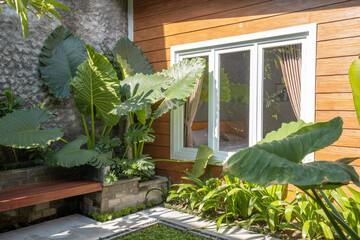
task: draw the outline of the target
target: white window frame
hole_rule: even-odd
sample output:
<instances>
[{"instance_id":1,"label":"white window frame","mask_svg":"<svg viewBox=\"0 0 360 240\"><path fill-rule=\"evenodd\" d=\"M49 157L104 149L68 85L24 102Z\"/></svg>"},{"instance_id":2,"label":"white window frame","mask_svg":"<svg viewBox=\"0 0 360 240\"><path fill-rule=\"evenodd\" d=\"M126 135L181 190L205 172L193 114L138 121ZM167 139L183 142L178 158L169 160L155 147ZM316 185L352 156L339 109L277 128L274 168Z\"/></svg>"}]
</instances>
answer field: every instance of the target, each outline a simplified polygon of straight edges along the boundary
<instances>
[{"instance_id":1,"label":"white window frame","mask_svg":"<svg viewBox=\"0 0 360 240\"><path fill-rule=\"evenodd\" d=\"M225 161L234 153L219 151L218 138L219 140L219 100L219 56L223 53L250 50L250 66L257 66L250 69L250 90L249 123L249 145L252 146L258 141L262 139L262 123L263 119L262 114L263 81L257 81L262 78L263 72L261 67L263 63L263 49L265 48L281 46L293 44L302 44L301 95L301 109L300 118L306 122L315 122L315 95L316 63L316 32L317 26L315 22L311 24L303 25L257 33L243 35L174 46L171 47L171 65L176 63L185 58L200 56L208 56L209 60L209 93L208 100L210 104L208 115L208 126L209 132L214 134L208 134L208 143L213 149L215 153L213 160L214 162ZM182 106L178 109L171 112L170 127L170 149L171 159L184 160L194 160L196 156L197 148L183 148L184 130L184 111ZM306 161L313 161L315 155L311 154L306 158Z\"/></svg>"}]
</instances>

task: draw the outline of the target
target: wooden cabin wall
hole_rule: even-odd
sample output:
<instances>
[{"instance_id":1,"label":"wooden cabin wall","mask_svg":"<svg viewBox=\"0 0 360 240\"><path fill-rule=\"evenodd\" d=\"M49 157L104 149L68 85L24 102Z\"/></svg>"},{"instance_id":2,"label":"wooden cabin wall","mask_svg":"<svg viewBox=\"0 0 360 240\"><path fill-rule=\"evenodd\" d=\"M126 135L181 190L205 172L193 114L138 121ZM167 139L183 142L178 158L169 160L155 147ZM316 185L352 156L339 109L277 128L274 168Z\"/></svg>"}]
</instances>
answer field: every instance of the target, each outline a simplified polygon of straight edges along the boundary
<instances>
[{"instance_id":1,"label":"wooden cabin wall","mask_svg":"<svg viewBox=\"0 0 360 240\"><path fill-rule=\"evenodd\" d=\"M316 153L315 156L316 160L334 160L345 157L360 156L360 129L356 119L348 77L348 69L352 61L356 59L360 49L360 0L355 0L221 0L134 0L134 42L140 46L148 57L156 72L170 67L170 46L259 32L312 23L317 23L317 55L316 78L316 121L324 121L340 115L344 121L344 129L343 134L338 141L331 146ZM155 122L154 126L156 139L154 143L146 146L144 150L154 158L170 158L170 130L169 113ZM163 163L157 163L157 174L171 176L174 182L179 182L182 170L191 168L191 164L185 163ZM356 160L353 165L360 171L360 160ZM221 173L220 169L214 169L215 173Z\"/></svg>"}]
</instances>

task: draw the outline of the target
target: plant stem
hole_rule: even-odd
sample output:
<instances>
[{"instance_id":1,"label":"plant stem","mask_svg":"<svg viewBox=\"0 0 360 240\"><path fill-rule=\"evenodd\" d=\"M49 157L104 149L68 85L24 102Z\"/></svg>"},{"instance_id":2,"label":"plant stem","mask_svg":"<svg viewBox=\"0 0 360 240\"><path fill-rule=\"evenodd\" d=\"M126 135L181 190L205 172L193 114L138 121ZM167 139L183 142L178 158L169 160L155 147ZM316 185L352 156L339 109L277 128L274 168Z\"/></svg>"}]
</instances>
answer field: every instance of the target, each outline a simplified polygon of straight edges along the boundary
<instances>
[{"instance_id":1,"label":"plant stem","mask_svg":"<svg viewBox=\"0 0 360 240\"><path fill-rule=\"evenodd\" d=\"M67 144L68 144L68 140L67 142L66 140L62 138L58 139Z\"/></svg>"},{"instance_id":2,"label":"plant stem","mask_svg":"<svg viewBox=\"0 0 360 240\"><path fill-rule=\"evenodd\" d=\"M15 148L11 148L13 152L16 163L18 163L18 157L17 159L16 149Z\"/></svg>"},{"instance_id":3,"label":"plant stem","mask_svg":"<svg viewBox=\"0 0 360 240\"><path fill-rule=\"evenodd\" d=\"M88 138L88 142L87 144L89 150L91 148L91 144L90 141L91 143L91 138L90 138L87 126L84 115L81 113L81 117L85 133L85 134Z\"/></svg>"},{"instance_id":4,"label":"plant stem","mask_svg":"<svg viewBox=\"0 0 360 240\"><path fill-rule=\"evenodd\" d=\"M125 157L129 147L129 146L128 144L123 155L122 160L126 158Z\"/></svg>"},{"instance_id":5,"label":"plant stem","mask_svg":"<svg viewBox=\"0 0 360 240\"><path fill-rule=\"evenodd\" d=\"M95 143L95 127L94 112L93 101L91 97L91 131L92 143L91 148Z\"/></svg>"},{"instance_id":6,"label":"plant stem","mask_svg":"<svg viewBox=\"0 0 360 240\"><path fill-rule=\"evenodd\" d=\"M323 191L319 190L320 194L322 195L324 199L330 207L333 212L335 220L339 221L340 225L343 226L344 230L353 238L351 239L360 239L360 238L355 231L353 231L345 221L336 209L331 202L327 197Z\"/></svg>"},{"instance_id":7,"label":"plant stem","mask_svg":"<svg viewBox=\"0 0 360 240\"><path fill-rule=\"evenodd\" d=\"M105 136L109 136L111 129L112 131L112 126L108 128L105 134Z\"/></svg>"},{"instance_id":8,"label":"plant stem","mask_svg":"<svg viewBox=\"0 0 360 240\"><path fill-rule=\"evenodd\" d=\"M340 239L345 240L347 239L336 221L331 213L327 208L322 201L320 197L314 189L311 189L311 190L314 195L315 200L321 207L324 211L327 216L338 234L340 238ZM311 196L306 190L302 190L308 195Z\"/></svg>"},{"instance_id":9,"label":"plant stem","mask_svg":"<svg viewBox=\"0 0 360 240\"><path fill-rule=\"evenodd\" d=\"M105 125L101 135L104 136L105 132L107 128L107 125Z\"/></svg>"}]
</instances>

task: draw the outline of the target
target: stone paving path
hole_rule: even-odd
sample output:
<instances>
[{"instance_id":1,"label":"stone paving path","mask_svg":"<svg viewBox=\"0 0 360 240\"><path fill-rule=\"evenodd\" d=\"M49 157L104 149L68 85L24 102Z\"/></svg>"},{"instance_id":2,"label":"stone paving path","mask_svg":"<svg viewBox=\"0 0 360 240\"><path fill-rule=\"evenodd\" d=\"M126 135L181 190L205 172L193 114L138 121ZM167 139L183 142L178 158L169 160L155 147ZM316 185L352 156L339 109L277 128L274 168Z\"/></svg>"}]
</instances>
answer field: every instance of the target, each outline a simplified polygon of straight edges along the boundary
<instances>
[{"instance_id":1,"label":"stone paving path","mask_svg":"<svg viewBox=\"0 0 360 240\"><path fill-rule=\"evenodd\" d=\"M135 213L127 216L103 223L94 220L79 214L76 214L42 223L5 233L0 234L0 240L40 240L59 239L63 240L67 239L72 240L97 240L101 237L105 237L127 229L130 227L139 226L153 221L157 219L161 219L190 228L202 227L210 223L200 218L187 214L174 211L160 207L156 207L150 209ZM217 234L223 238L229 239L268 240L277 240L274 238L251 232L243 229L233 228L221 228L217 233L215 229L215 224L211 224L207 227L211 228L204 230Z\"/></svg>"}]
</instances>

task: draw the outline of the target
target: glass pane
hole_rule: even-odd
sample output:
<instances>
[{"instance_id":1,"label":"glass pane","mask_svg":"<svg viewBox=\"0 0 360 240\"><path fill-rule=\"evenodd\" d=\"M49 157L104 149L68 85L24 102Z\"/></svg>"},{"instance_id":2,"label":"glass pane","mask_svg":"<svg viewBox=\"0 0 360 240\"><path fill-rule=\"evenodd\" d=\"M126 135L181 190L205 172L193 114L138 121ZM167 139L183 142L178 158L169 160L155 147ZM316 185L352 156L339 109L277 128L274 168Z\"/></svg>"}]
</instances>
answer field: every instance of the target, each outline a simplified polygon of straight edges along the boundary
<instances>
[{"instance_id":1,"label":"glass pane","mask_svg":"<svg viewBox=\"0 0 360 240\"><path fill-rule=\"evenodd\" d=\"M188 99L184 106L184 147L196 148L200 145L208 145L208 91L209 77L208 68L207 66L203 79L200 81L198 81L197 88L193 93ZM208 67L208 56L203 57L206 61Z\"/></svg>"},{"instance_id":2,"label":"glass pane","mask_svg":"<svg viewBox=\"0 0 360 240\"><path fill-rule=\"evenodd\" d=\"M248 137L249 115L249 94L250 72L250 51L241 51L243 52L238 52L223 54L220 55L220 131L219 150L221 151L234 152L249 146Z\"/></svg>"},{"instance_id":3,"label":"glass pane","mask_svg":"<svg viewBox=\"0 0 360 240\"><path fill-rule=\"evenodd\" d=\"M293 45L272 48L265 48L263 53L264 55L263 79L264 83L263 98L263 137L268 133L281 127L281 124L298 120L295 113L296 111L299 117L300 111L300 90L301 56L301 44Z\"/></svg>"}]
</instances>

